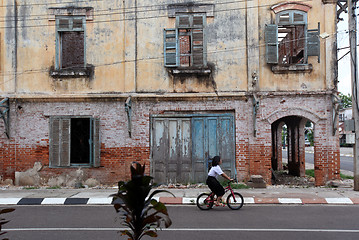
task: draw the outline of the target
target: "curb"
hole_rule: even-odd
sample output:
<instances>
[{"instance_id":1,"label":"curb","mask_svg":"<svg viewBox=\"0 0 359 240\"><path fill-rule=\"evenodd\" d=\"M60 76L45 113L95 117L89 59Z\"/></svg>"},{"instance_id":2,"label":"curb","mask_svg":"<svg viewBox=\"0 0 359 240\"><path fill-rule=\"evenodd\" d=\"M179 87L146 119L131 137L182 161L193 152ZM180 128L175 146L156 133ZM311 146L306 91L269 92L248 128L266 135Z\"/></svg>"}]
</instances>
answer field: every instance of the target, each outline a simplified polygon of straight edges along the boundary
<instances>
[{"instance_id":1,"label":"curb","mask_svg":"<svg viewBox=\"0 0 359 240\"><path fill-rule=\"evenodd\" d=\"M0 205L112 205L112 197L105 197L103 198L0 198ZM341 205L354 205L359 204L359 198L349 198L345 197L339 198L270 198L248 197L244 197L244 203L249 205L254 204L286 204L293 205L316 204ZM157 201L161 201L162 203L172 205L195 205L196 202L196 198L189 198L159 197L155 198Z\"/></svg>"}]
</instances>

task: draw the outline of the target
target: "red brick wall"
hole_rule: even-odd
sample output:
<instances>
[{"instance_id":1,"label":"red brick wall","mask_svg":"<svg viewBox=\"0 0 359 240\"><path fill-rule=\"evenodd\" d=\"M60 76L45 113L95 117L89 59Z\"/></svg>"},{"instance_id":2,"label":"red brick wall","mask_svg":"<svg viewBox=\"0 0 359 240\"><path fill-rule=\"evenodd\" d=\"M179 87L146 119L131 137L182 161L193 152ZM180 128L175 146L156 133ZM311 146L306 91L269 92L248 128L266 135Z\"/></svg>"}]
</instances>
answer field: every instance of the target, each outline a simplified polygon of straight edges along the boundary
<instances>
[{"instance_id":1,"label":"red brick wall","mask_svg":"<svg viewBox=\"0 0 359 240\"><path fill-rule=\"evenodd\" d=\"M39 161L45 166L42 172L48 177L75 170L72 168L48 168L49 150L49 117L56 115L75 115L92 116L100 119L101 157L101 168L83 168L87 177L93 177L104 183L115 183L120 180L128 179L130 175L129 168L132 161L138 161L147 165L146 171L150 175L150 115L170 112L192 112L196 113L207 112L235 112L236 152L236 162L237 176L239 180L248 180L252 174L261 174L269 184L271 177L271 159L272 153L271 124L282 117L289 116L304 116L315 123L315 148L317 185L322 185L327 180L338 178L340 166L338 135L332 135L330 96L318 94L314 96L287 95L283 104L283 96L262 96L257 117L257 136L253 137L253 124L252 103L251 98L196 100L181 101L177 100L157 101L133 99L132 110L132 132L130 138L128 131L128 119L124 107L124 99L117 101L67 102L28 102L20 101L11 105L11 137L10 141L3 134L0 139L0 175L3 179L8 178L14 178L14 171L24 171L32 167L35 162ZM21 105L21 111L17 108Z\"/></svg>"}]
</instances>

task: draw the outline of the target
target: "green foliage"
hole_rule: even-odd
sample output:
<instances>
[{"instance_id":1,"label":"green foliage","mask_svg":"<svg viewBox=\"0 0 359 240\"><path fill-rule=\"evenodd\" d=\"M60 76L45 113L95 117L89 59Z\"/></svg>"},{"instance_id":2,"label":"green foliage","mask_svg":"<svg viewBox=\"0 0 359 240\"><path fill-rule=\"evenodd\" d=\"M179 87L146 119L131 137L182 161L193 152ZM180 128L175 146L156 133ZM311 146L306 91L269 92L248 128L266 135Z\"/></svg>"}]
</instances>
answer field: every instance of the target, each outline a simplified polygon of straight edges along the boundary
<instances>
[{"instance_id":1,"label":"green foliage","mask_svg":"<svg viewBox=\"0 0 359 240\"><path fill-rule=\"evenodd\" d=\"M45 188L47 189L61 189L61 187L59 186L54 186L50 187Z\"/></svg>"},{"instance_id":2,"label":"green foliage","mask_svg":"<svg viewBox=\"0 0 359 240\"><path fill-rule=\"evenodd\" d=\"M25 187L22 189L26 190L30 190L39 189L39 187L32 186L30 187Z\"/></svg>"},{"instance_id":3,"label":"green foliage","mask_svg":"<svg viewBox=\"0 0 359 240\"><path fill-rule=\"evenodd\" d=\"M315 169L307 169L305 172L306 176L315 177L314 170Z\"/></svg>"},{"instance_id":4,"label":"green foliage","mask_svg":"<svg viewBox=\"0 0 359 240\"><path fill-rule=\"evenodd\" d=\"M307 169L306 172L306 176L308 176L315 177L314 173L314 169ZM341 180L342 179L354 179L354 177L352 176L347 175L340 173Z\"/></svg>"},{"instance_id":5,"label":"green foliage","mask_svg":"<svg viewBox=\"0 0 359 240\"><path fill-rule=\"evenodd\" d=\"M245 184L241 183L232 183L231 185L232 189L249 189L250 187Z\"/></svg>"},{"instance_id":6,"label":"green foliage","mask_svg":"<svg viewBox=\"0 0 359 240\"><path fill-rule=\"evenodd\" d=\"M0 218L0 235L3 235L7 233L2 231L2 226L7 223L9 222L9 221L1 217ZM11 208L4 208L6 209L1 209L0 211L0 215L3 214L4 214L15 211L15 209ZM2 240L9 240L6 238L4 239Z\"/></svg>"},{"instance_id":7,"label":"green foliage","mask_svg":"<svg viewBox=\"0 0 359 240\"><path fill-rule=\"evenodd\" d=\"M354 177L352 176L347 175L340 173L341 180L342 179L354 179Z\"/></svg>"},{"instance_id":8,"label":"green foliage","mask_svg":"<svg viewBox=\"0 0 359 240\"><path fill-rule=\"evenodd\" d=\"M314 135L313 131L308 131L307 136L308 141L310 142L310 146L314 146Z\"/></svg>"},{"instance_id":9,"label":"green foliage","mask_svg":"<svg viewBox=\"0 0 359 240\"><path fill-rule=\"evenodd\" d=\"M140 239L144 236L157 237L157 228L160 227L163 221L167 229L172 223L168 215L167 207L162 203L152 198L157 194L163 192L170 192L163 190L155 190L150 195L150 191L157 185L151 183L152 177L144 175L145 169L145 165L142 166L138 163L134 163L134 166L131 166L131 180L127 182L123 182L121 181L118 183L119 189L117 194L111 195L114 199L114 209L123 216L123 225L127 226L130 230L121 231L122 235L127 235L129 240L136 240Z\"/></svg>"},{"instance_id":10,"label":"green foliage","mask_svg":"<svg viewBox=\"0 0 359 240\"><path fill-rule=\"evenodd\" d=\"M346 95L345 95L341 93L339 93L339 96L342 102L342 107L340 108L347 108L352 106L352 98L350 94Z\"/></svg>"}]
</instances>

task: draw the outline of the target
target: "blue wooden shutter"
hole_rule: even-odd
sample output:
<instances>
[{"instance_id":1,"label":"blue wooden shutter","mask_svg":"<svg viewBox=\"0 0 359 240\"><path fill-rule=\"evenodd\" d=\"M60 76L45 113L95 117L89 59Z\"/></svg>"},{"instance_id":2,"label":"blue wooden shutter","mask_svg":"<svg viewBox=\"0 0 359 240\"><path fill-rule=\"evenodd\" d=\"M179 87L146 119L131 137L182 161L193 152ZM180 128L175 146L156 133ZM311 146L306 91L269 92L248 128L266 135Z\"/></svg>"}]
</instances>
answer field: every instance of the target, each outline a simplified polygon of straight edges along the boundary
<instances>
[{"instance_id":1,"label":"blue wooden shutter","mask_svg":"<svg viewBox=\"0 0 359 240\"><path fill-rule=\"evenodd\" d=\"M178 50L178 31L175 29L164 29L164 62L166 67L176 67L179 65Z\"/></svg>"},{"instance_id":2,"label":"blue wooden shutter","mask_svg":"<svg viewBox=\"0 0 359 240\"><path fill-rule=\"evenodd\" d=\"M265 27L265 34L266 54L266 62L270 64L278 64L278 26L274 24L267 24Z\"/></svg>"},{"instance_id":3,"label":"blue wooden shutter","mask_svg":"<svg viewBox=\"0 0 359 240\"><path fill-rule=\"evenodd\" d=\"M206 66L206 55L205 40L204 31L205 15L193 15L192 21L193 25L192 34L192 65L195 66L199 67Z\"/></svg>"},{"instance_id":4,"label":"blue wooden shutter","mask_svg":"<svg viewBox=\"0 0 359 240\"><path fill-rule=\"evenodd\" d=\"M307 56L318 56L318 62L320 62L320 41L319 37L320 31L320 23L318 23L318 29L313 29L307 30Z\"/></svg>"}]
</instances>

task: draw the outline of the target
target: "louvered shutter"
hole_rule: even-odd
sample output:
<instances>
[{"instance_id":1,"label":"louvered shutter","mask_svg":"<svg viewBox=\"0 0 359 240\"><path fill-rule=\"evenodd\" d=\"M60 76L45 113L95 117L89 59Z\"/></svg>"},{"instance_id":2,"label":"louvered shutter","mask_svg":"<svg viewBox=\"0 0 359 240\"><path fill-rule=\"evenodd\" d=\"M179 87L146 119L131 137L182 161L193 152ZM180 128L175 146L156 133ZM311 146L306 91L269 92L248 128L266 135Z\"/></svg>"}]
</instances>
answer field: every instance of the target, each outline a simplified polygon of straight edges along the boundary
<instances>
[{"instance_id":1,"label":"louvered shutter","mask_svg":"<svg viewBox=\"0 0 359 240\"><path fill-rule=\"evenodd\" d=\"M164 29L164 62L166 67L176 67L180 64L178 64L179 60L178 55L178 31L175 29Z\"/></svg>"},{"instance_id":2,"label":"louvered shutter","mask_svg":"<svg viewBox=\"0 0 359 240\"><path fill-rule=\"evenodd\" d=\"M205 53L206 53L205 46L204 25L205 20L205 16L203 15L193 15L193 19L192 40L192 65L197 67L206 66Z\"/></svg>"},{"instance_id":3,"label":"louvered shutter","mask_svg":"<svg viewBox=\"0 0 359 240\"><path fill-rule=\"evenodd\" d=\"M92 142L93 160L93 167L100 167L100 120L98 119L92 119L92 127L93 127L92 131L93 131L92 138Z\"/></svg>"},{"instance_id":4,"label":"louvered shutter","mask_svg":"<svg viewBox=\"0 0 359 240\"><path fill-rule=\"evenodd\" d=\"M71 128L71 119L69 118L64 118L60 120L60 129L61 135L60 133L61 138L60 145L60 157L59 166L63 167L70 166L70 144L71 132L70 134Z\"/></svg>"},{"instance_id":5,"label":"louvered shutter","mask_svg":"<svg viewBox=\"0 0 359 240\"><path fill-rule=\"evenodd\" d=\"M192 26L192 22L191 15L180 15L176 17L176 24L177 28L190 28Z\"/></svg>"},{"instance_id":6,"label":"louvered shutter","mask_svg":"<svg viewBox=\"0 0 359 240\"><path fill-rule=\"evenodd\" d=\"M266 62L270 64L278 64L278 26L274 24L267 24L265 27L265 34L266 54Z\"/></svg>"},{"instance_id":7,"label":"louvered shutter","mask_svg":"<svg viewBox=\"0 0 359 240\"><path fill-rule=\"evenodd\" d=\"M50 143L49 166L51 167L55 167L59 166L60 152L60 119L58 118L50 118Z\"/></svg>"},{"instance_id":8,"label":"louvered shutter","mask_svg":"<svg viewBox=\"0 0 359 240\"><path fill-rule=\"evenodd\" d=\"M50 120L50 143L49 166L51 167L70 166L70 125L71 119L69 118L52 117Z\"/></svg>"},{"instance_id":9,"label":"louvered shutter","mask_svg":"<svg viewBox=\"0 0 359 240\"><path fill-rule=\"evenodd\" d=\"M315 29L307 30L307 56L318 56L318 62L320 62L320 41L319 37L320 33L320 23L318 23L318 29Z\"/></svg>"}]
</instances>

